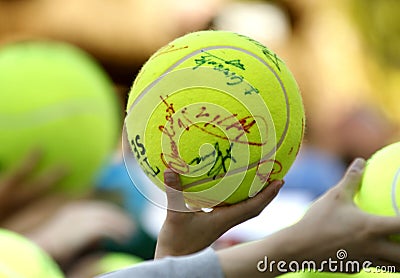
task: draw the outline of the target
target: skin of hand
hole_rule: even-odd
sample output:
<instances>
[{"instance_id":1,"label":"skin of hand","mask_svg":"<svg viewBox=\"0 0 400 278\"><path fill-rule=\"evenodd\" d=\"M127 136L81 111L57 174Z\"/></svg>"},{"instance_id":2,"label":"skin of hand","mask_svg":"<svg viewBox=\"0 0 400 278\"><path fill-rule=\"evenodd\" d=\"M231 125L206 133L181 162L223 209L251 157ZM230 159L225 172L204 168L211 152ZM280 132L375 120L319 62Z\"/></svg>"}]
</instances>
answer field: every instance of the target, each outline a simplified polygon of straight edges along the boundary
<instances>
[{"instance_id":1,"label":"skin of hand","mask_svg":"<svg viewBox=\"0 0 400 278\"><path fill-rule=\"evenodd\" d=\"M167 216L159 234L155 254L155 259L167 256L177 256L190 254L201 250L209 246L225 232L236 225L256 216L276 197L284 181L274 181L264 189L254 196L242 202L232 205L227 205L214 208L211 212L197 211L190 211L185 204L180 182L179 175L171 170L167 169L164 174L164 178L166 185L166 190L168 205Z\"/></svg>"},{"instance_id":2,"label":"skin of hand","mask_svg":"<svg viewBox=\"0 0 400 278\"><path fill-rule=\"evenodd\" d=\"M0 222L1 222L10 217L21 209L43 197L46 193L66 176L67 172L65 168L57 166L48 170L38 175L34 175L37 169L43 154L38 150L34 150L26 156L26 158L14 169L2 174L0 181Z\"/></svg>"},{"instance_id":3,"label":"skin of hand","mask_svg":"<svg viewBox=\"0 0 400 278\"><path fill-rule=\"evenodd\" d=\"M334 187L314 203L299 222L262 240L219 251L217 253L226 277L273 277L280 274L275 264L273 271L259 272L256 264L267 257L269 261L273 260L277 262L281 260L287 262L296 261L300 263L305 260L312 260L317 263L317 267L330 258L337 259L336 252L342 248L347 252L349 260L357 260L361 264L367 260L372 262L372 266L392 265L399 269L400 265L400 245L388 239L389 235L400 233L400 217L388 217L369 214L362 211L355 204L353 199L360 185L365 163L364 159L356 159L349 168L343 179ZM326 264L324 271L329 271Z\"/></svg>"},{"instance_id":4,"label":"skin of hand","mask_svg":"<svg viewBox=\"0 0 400 278\"><path fill-rule=\"evenodd\" d=\"M127 85L131 85L132 67L139 67L152 54L159 48L175 38L190 32L208 28L211 21L216 15L226 0L188 0L184 1L176 0L126 0L101 2L94 0L83 1L79 0L41 0L19 1L0 1L0 44L16 41L39 38L51 39L69 42L82 48L98 59L111 74L115 78Z\"/></svg>"},{"instance_id":5,"label":"skin of hand","mask_svg":"<svg viewBox=\"0 0 400 278\"><path fill-rule=\"evenodd\" d=\"M46 223L34 231L27 235L31 239L39 245L61 264L67 263L75 255L81 251L102 239L107 238L121 243L130 238L135 231L135 224L130 216L126 215L120 208L104 201L86 200L70 202L62 208Z\"/></svg>"}]
</instances>

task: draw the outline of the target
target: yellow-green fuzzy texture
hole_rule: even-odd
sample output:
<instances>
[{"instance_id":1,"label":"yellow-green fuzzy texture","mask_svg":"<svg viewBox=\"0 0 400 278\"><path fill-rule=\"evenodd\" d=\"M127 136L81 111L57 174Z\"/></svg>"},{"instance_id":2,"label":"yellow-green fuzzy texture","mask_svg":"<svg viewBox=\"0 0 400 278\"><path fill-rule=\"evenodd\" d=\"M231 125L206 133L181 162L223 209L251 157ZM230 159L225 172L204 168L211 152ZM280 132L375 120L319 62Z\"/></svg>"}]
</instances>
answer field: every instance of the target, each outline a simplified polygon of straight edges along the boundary
<instances>
[{"instance_id":1,"label":"yellow-green fuzzy texture","mask_svg":"<svg viewBox=\"0 0 400 278\"><path fill-rule=\"evenodd\" d=\"M60 184L57 190L74 194L86 191L97 172L104 164L116 145L120 128L120 114L116 97L111 80L97 63L92 58L82 51L70 45L53 42L36 41L6 45L0 49L0 172L5 173L13 169L34 149L40 149L43 154L38 171L46 171L59 166L66 168L68 174Z\"/></svg>"},{"instance_id":2,"label":"yellow-green fuzzy texture","mask_svg":"<svg viewBox=\"0 0 400 278\"><path fill-rule=\"evenodd\" d=\"M281 59L263 45L247 37L227 31L201 31L188 34L173 41L155 53L145 64L135 80L130 92L127 109L126 128L130 141L139 134L151 167L158 170L156 177L150 177L159 187L163 189L162 173L167 166L174 169L181 174L181 179L185 192L200 192L194 202L205 206L217 203L235 203L246 199L254 193L259 191L260 187L250 189L253 182L264 185L275 179L282 179L289 169L295 159L301 144L304 130L305 118L301 95L294 77ZM180 158L187 163L193 162L192 169L178 165L177 160L167 163L163 162L168 155L169 144L177 144ZM258 164L274 168L269 176L257 170ZM215 159L214 168L225 166L227 175L223 177L226 171L214 171L212 160ZM173 132L180 132L178 140L167 136ZM164 89L152 90L163 82L167 85ZM236 120L217 121L226 118L230 115L234 116ZM202 163L210 167L201 167L195 163L202 159ZM219 191L211 192L206 190L218 186ZM224 157L224 165L219 164ZM238 172L230 174L231 169ZM221 156L216 155L219 149ZM163 95L157 97L157 92ZM138 125L139 120L144 122ZM277 162L272 164L269 160ZM246 171L248 165L252 166Z\"/></svg>"},{"instance_id":3,"label":"yellow-green fuzzy texture","mask_svg":"<svg viewBox=\"0 0 400 278\"><path fill-rule=\"evenodd\" d=\"M0 229L0 244L1 248L0 257L0 278L32 278L43 277L62 278L64 276L56 263L49 257L50 256L28 239L16 233L4 229Z\"/></svg>"}]
</instances>

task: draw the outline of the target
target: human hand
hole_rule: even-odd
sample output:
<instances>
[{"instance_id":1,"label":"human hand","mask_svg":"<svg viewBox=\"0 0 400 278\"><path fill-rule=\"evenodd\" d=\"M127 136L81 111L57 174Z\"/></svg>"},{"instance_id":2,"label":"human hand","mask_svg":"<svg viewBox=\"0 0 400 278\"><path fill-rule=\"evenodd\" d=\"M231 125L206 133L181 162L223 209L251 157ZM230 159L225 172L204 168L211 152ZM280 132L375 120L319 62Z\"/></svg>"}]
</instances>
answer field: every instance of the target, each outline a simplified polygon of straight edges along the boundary
<instances>
[{"instance_id":1,"label":"human hand","mask_svg":"<svg viewBox=\"0 0 400 278\"><path fill-rule=\"evenodd\" d=\"M135 225L132 219L116 206L112 204L102 201L82 200L84 201L75 201L66 205L61 209L46 223L26 236L30 238L45 250L60 263L65 263L75 255L86 248L106 238L119 242L123 242L129 238L135 231Z\"/></svg>"},{"instance_id":2,"label":"human hand","mask_svg":"<svg viewBox=\"0 0 400 278\"><path fill-rule=\"evenodd\" d=\"M38 176L34 176L43 155L38 149L28 154L26 158L13 170L2 174L0 181L0 221L4 220L24 207L41 197L65 177L67 172L65 168L57 166L47 170Z\"/></svg>"},{"instance_id":3,"label":"human hand","mask_svg":"<svg viewBox=\"0 0 400 278\"><path fill-rule=\"evenodd\" d=\"M168 209L166 219L159 234L155 254L155 258L161 258L165 256L176 256L190 254L201 250L207 247L228 230L236 225L256 216L271 202L278 193L283 184L283 181L274 181L255 196L239 203L232 205L228 205L214 208L211 212L195 211L189 211L185 204L184 196L181 191L179 176L171 170L167 169L164 174L167 195L168 207L173 209Z\"/></svg>"},{"instance_id":4,"label":"human hand","mask_svg":"<svg viewBox=\"0 0 400 278\"><path fill-rule=\"evenodd\" d=\"M184 1L176 0L132 0L100 2L96 0L71 0L67 1L59 0L31 0L29 1L0 1L0 44L30 39L45 38L68 42L80 47L98 59L112 77L127 86L131 85L132 68L136 69L146 61L150 55L173 39L193 31L208 29L211 22L227 0L188 0Z\"/></svg>"},{"instance_id":5,"label":"human hand","mask_svg":"<svg viewBox=\"0 0 400 278\"><path fill-rule=\"evenodd\" d=\"M297 255L296 259L314 259L317 261L327 260L329 258L337 258L337 251L343 248L351 260L364 261L371 261L375 266L392 265L400 268L400 246L397 242L390 241L388 237L393 234L400 233L400 217L388 217L369 214L359 209L354 202L354 197L359 188L365 164L364 159L356 159L350 167L342 180L334 187L312 205L312 206L302 219L289 230L293 238L301 244L301 254Z\"/></svg>"},{"instance_id":6,"label":"human hand","mask_svg":"<svg viewBox=\"0 0 400 278\"><path fill-rule=\"evenodd\" d=\"M343 249L347 254L346 260L359 261L359 268L378 266L395 266L398 270L400 266L400 246L398 242L393 242L388 239L389 235L400 233L400 217L388 217L369 214L358 208L354 202L354 196L360 185L365 163L364 159L356 159L349 168L341 181L313 204L300 221L259 241L243 244L233 248L222 249L217 252L225 277L275 277L290 270L289 266L291 262L296 262L300 266L304 266L303 262L314 262L319 271L333 271L327 263L332 260L339 262L338 251L343 255ZM371 265L362 265L369 261ZM341 269L346 272L353 269Z\"/></svg>"}]
</instances>

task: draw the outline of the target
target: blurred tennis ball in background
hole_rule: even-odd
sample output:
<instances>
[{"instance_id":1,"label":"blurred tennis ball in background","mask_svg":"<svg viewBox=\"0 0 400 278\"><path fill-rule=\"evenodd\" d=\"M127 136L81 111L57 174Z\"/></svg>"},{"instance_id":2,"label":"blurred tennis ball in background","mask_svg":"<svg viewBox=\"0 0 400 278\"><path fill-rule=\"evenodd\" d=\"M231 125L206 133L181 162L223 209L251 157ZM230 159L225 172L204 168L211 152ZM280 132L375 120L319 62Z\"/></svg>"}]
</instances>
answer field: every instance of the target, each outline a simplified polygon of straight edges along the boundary
<instances>
[{"instance_id":1,"label":"blurred tennis ball in background","mask_svg":"<svg viewBox=\"0 0 400 278\"><path fill-rule=\"evenodd\" d=\"M210 207L225 203L232 204L244 200L260 191L265 185L276 179L282 179L295 159L301 144L304 130L305 118L301 94L293 75L280 58L264 45L246 36L226 31L201 31L188 34L173 41L153 54L142 68L131 89L128 101L125 125L130 148L143 170L156 185L163 189L163 173L166 168L171 168L180 174L186 201L197 207Z\"/></svg>"},{"instance_id":2,"label":"blurred tennis ball in background","mask_svg":"<svg viewBox=\"0 0 400 278\"><path fill-rule=\"evenodd\" d=\"M139 263L143 261L143 259L139 257L130 254L117 252L110 252L105 255L101 258L97 264L96 271L97 271L96 275L98 275L118 270L124 268L132 266Z\"/></svg>"},{"instance_id":3,"label":"blurred tennis ball in background","mask_svg":"<svg viewBox=\"0 0 400 278\"><path fill-rule=\"evenodd\" d=\"M4 229L0 229L0 278L36 278L41 277L62 278L64 276L56 263L41 249L35 244L23 236L19 234Z\"/></svg>"},{"instance_id":4,"label":"blurred tennis ball in background","mask_svg":"<svg viewBox=\"0 0 400 278\"><path fill-rule=\"evenodd\" d=\"M86 190L96 172L106 161L116 144L120 122L119 106L111 81L97 62L81 50L65 43L45 41L31 41L5 45L0 48L0 172L5 173L23 160L28 153L35 149L40 149L44 153L39 169L45 169L56 166L62 166L66 167L68 174L64 181L60 183L58 190L73 193L78 193Z\"/></svg>"}]
</instances>

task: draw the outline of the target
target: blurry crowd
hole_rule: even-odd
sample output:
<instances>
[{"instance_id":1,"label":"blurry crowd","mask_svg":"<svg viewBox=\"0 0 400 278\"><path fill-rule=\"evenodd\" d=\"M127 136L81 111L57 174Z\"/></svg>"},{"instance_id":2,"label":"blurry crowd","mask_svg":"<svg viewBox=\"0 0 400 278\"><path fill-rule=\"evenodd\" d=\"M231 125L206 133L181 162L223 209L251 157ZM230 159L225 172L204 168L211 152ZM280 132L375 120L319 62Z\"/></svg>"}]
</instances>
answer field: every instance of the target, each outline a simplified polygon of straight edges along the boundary
<instances>
[{"instance_id":1,"label":"blurry crowd","mask_svg":"<svg viewBox=\"0 0 400 278\"><path fill-rule=\"evenodd\" d=\"M316 0L291 1L287 0L263 1L241 0L127 0L106 2L70 0L0 0L0 52L4 46L33 41L60 42L71 44L88 54L107 75L112 85L112 94L118 108L116 125L118 132L113 145L98 168L93 173L84 193L71 196L53 189L69 175L69 169L56 164L37 173L47 155L41 150L33 149L27 152L11 168L4 164L0 156L0 227L22 235L36 244L55 261L64 276L74 278L89 277L144 260L153 259L157 233L163 219L163 212L145 199L134 185L125 167L122 152L121 139L124 113L130 86L143 63L159 48L177 37L196 30L212 29L231 30L250 36L263 43L277 53L293 72L302 92L307 118L305 138L297 159L285 179L286 183L276 201L276 207L227 234L215 243L216 248L259 237L289 224L281 221L281 214L294 213L293 221L302 214L310 203L339 181L350 161L357 157L369 158L378 149L399 139L400 110L398 102L400 79L400 57L390 44L398 43L400 23L395 11L400 12L400 4L395 0L377 0L373 1L351 0L320 1ZM8 148L2 141L2 132L6 133L7 125L4 110L0 112L0 148ZM259 229L256 233L253 227L267 226L263 219L275 219L271 229ZM7 256L7 250L0 249L0 275L2 272L2 258ZM8 107L0 90L0 107ZM2 59L0 54L0 83ZM82 164L81 173L87 171ZM17 134L16 141L23 141Z\"/></svg>"}]
</instances>

